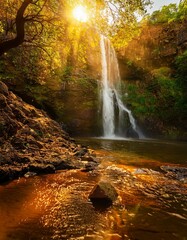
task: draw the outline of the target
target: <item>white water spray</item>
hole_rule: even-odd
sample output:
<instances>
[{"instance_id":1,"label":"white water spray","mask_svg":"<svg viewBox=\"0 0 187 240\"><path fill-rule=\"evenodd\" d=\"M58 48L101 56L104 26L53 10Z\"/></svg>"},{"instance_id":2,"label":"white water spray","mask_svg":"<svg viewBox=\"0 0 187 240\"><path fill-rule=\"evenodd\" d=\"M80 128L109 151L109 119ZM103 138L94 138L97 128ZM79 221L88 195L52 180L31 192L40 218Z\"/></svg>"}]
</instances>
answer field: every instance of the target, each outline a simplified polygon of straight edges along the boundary
<instances>
[{"instance_id":1,"label":"white water spray","mask_svg":"<svg viewBox=\"0 0 187 240\"><path fill-rule=\"evenodd\" d=\"M108 39L102 35L100 42L101 51L102 73L102 104L103 104L102 108L103 130L104 137L109 138L114 138L119 136L117 135L123 135L123 136L127 135L126 130L124 125L125 115L127 115L129 120L130 126L134 134L139 138L143 138L143 134L140 131L137 126L134 118L131 112L123 103L120 96L119 89L121 80L119 70L118 63L115 51L113 47ZM115 115L117 111L117 116Z\"/></svg>"}]
</instances>

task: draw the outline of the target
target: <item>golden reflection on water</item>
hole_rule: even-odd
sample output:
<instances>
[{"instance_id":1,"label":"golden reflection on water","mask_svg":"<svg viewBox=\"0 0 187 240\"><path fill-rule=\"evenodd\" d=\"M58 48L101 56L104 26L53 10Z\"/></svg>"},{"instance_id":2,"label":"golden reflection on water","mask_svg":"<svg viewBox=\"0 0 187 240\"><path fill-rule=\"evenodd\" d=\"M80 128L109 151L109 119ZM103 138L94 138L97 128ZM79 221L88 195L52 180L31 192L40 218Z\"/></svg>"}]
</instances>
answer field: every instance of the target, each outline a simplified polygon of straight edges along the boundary
<instances>
[{"instance_id":1,"label":"golden reflection on water","mask_svg":"<svg viewBox=\"0 0 187 240\"><path fill-rule=\"evenodd\" d=\"M123 160L133 156L134 160L139 158L142 163L151 163L153 168L159 166L159 161L140 156L136 154L122 155L118 152L113 154L106 150L98 151L98 157L102 162L97 171L86 173L78 170L64 171L60 171L56 174L39 176L27 179L23 178L0 187L0 240L13 240L38 239L49 240L53 239L57 240L66 239L84 239L101 240L135 239L146 240L156 240L160 239L171 240L179 239L184 240L184 236L187 235L185 228L187 213L186 199L187 189L185 185L174 180L166 178L163 174L135 174L138 168L136 165L125 165ZM109 209L95 209L88 198L89 194L93 187L100 179L110 181L118 192L119 196L117 201ZM156 236L150 236L154 233Z\"/></svg>"},{"instance_id":2,"label":"golden reflection on water","mask_svg":"<svg viewBox=\"0 0 187 240\"><path fill-rule=\"evenodd\" d=\"M7 232L6 234L7 229L11 229L18 228L22 223L27 222L29 218L33 218L37 216L40 212L40 209L38 209L32 204L35 200L35 195L33 194L34 190L34 186L32 184L28 184L27 180L23 178L22 179L14 181L4 186L0 186L0 234L0 239L5 240L3 239L7 239Z\"/></svg>"}]
</instances>

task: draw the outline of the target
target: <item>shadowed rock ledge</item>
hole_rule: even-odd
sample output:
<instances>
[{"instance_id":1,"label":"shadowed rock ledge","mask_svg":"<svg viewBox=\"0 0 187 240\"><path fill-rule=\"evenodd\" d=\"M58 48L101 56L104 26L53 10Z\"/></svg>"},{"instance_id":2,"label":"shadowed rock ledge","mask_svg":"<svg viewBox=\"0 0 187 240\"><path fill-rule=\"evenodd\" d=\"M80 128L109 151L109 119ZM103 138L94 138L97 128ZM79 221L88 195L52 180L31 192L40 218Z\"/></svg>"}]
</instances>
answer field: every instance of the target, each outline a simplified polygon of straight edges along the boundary
<instances>
[{"instance_id":1,"label":"shadowed rock ledge","mask_svg":"<svg viewBox=\"0 0 187 240\"><path fill-rule=\"evenodd\" d=\"M98 163L91 151L86 148L76 144L74 140L64 131L58 123L49 118L45 112L37 109L31 105L25 103L22 99L18 97L10 91L8 89L6 85L0 81L0 182L5 182L24 175L29 172L33 172L38 174L45 173L53 173L57 170L64 169L80 169L84 171L89 171L96 167Z\"/></svg>"}]
</instances>

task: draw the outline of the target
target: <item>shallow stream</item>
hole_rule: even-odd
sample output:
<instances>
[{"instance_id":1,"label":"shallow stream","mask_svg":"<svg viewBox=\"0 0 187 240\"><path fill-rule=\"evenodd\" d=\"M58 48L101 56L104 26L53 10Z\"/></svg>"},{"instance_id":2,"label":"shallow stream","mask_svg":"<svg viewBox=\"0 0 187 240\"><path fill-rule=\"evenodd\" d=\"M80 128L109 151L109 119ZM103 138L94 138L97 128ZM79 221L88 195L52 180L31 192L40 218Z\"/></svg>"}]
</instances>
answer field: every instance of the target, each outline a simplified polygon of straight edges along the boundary
<instances>
[{"instance_id":1,"label":"shallow stream","mask_svg":"<svg viewBox=\"0 0 187 240\"><path fill-rule=\"evenodd\" d=\"M176 178L172 175L161 170L160 166L187 167L187 143L177 142L164 142L153 140L136 141L132 140L115 140L93 139L76 139L82 144L94 149L100 162L98 169L87 173L79 170L61 171L55 174L30 177L31 178L22 178L0 186L0 240L29 240L72 239L113 240L123 239L138 240L187 240L187 178ZM101 179L108 181L115 187L119 195L117 200L110 208L94 207L88 198L90 192L96 183Z\"/></svg>"}]
</instances>

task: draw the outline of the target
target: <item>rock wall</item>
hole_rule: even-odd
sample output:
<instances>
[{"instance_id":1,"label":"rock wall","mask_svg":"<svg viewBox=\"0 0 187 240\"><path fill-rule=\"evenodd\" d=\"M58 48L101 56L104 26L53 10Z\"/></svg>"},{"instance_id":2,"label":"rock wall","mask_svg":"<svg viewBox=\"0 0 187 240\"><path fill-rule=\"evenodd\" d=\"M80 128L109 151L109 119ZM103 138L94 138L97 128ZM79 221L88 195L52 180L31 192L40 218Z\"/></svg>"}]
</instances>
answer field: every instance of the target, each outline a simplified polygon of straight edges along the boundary
<instances>
[{"instance_id":1,"label":"rock wall","mask_svg":"<svg viewBox=\"0 0 187 240\"><path fill-rule=\"evenodd\" d=\"M132 111L139 124L149 136L175 136L179 137L187 135L186 120L185 114L186 110L186 99L187 99L185 87L183 83L181 84L179 79L177 79L177 68L175 63L177 57L184 53L187 48L187 21L181 22L173 22L169 24L147 25L142 26L141 32L136 38L132 39L126 47L122 47L118 52L119 65L122 79L124 83L124 98L127 104ZM131 90L127 89L130 85Z\"/></svg>"},{"instance_id":2,"label":"rock wall","mask_svg":"<svg viewBox=\"0 0 187 240\"><path fill-rule=\"evenodd\" d=\"M27 104L20 98L8 90L7 86L0 81L0 182L8 181L12 179L20 177L27 173L27 176L43 173L53 173L57 170L62 169L81 169L85 171L90 170L97 164L90 151L85 147L76 144L62 128L58 123L49 118L45 112L37 109L31 105Z\"/></svg>"},{"instance_id":3,"label":"rock wall","mask_svg":"<svg viewBox=\"0 0 187 240\"><path fill-rule=\"evenodd\" d=\"M119 60L122 79L127 80L139 80L143 77L145 80L146 73L150 73L151 70L165 66L172 67L176 56L184 52L187 48L187 21L174 23L174 22L169 24L147 25L143 25L141 30L139 36L133 39L128 43L127 47L123 47L119 50L118 55Z\"/></svg>"}]
</instances>

